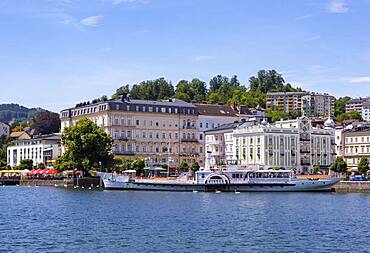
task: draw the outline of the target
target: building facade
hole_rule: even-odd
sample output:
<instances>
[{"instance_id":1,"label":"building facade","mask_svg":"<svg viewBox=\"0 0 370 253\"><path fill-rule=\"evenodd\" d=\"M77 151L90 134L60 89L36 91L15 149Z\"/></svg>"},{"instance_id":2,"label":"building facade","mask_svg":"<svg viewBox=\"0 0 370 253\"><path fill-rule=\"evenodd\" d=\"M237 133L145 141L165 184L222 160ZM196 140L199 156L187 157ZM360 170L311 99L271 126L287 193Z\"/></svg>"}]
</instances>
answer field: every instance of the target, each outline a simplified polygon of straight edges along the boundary
<instances>
[{"instance_id":1,"label":"building facade","mask_svg":"<svg viewBox=\"0 0 370 253\"><path fill-rule=\"evenodd\" d=\"M61 137L58 135L46 135L48 136L43 136L32 139L22 139L14 141L14 145L7 148L7 162L11 167L15 167L19 165L21 160L29 159L33 160L33 164L34 166L40 163L47 165L53 164L57 158L61 157Z\"/></svg>"},{"instance_id":2,"label":"building facade","mask_svg":"<svg viewBox=\"0 0 370 253\"><path fill-rule=\"evenodd\" d=\"M356 168L361 158L364 157L370 160L370 125L356 125L358 126L348 125L343 131L342 137L343 147L344 152L343 156L346 163L349 168Z\"/></svg>"},{"instance_id":3,"label":"building facade","mask_svg":"<svg viewBox=\"0 0 370 253\"><path fill-rule=\"evenodd\" d=\"M92 104L87 104L64 110L61 113L61 132L67 127L74 126L81 118L88 118L94 122L113 138L114 142L113 151L115 155L123 157L140 157L145 158L148 165L169 165L171 169L177 167L180 162L184 161L190 164L196 162L203 166L204 162L203 156L204 152L203 147L199 141L201 137L196 125L198 117L198 112L196 106L177 99L171 99L164 101L152 101L131 99L127 96L122 96L121 98Z\"/></svg>"},{"instance_id":4,"label":"building facade","mask_svg":"<svg viewBox=\"0 0 370 253\"><path fill-rule=\"evenodd\" d=\"M240 125L244 123L239 121L231 123L224 124L213 129L209 130L205 132L205 150L210 156L210 167L217 165L225 164L226 160L233 160L233 131Z\"/></svg>"},{"instance_id":5,"label":"building facade","mask_svg":"<svg viewBox=\"0 0 370 253\"><path fill-rule=\"evenodd\" d=\"M342 125L339 125L335 126L335 140L336 156L338 157L340 156L341 158L344 154L344 148L342 134L343 136L343 131L344 127Z\"/></svg>"},{"instance_id":6,"label":"building facade","mask_svg":"<svg viewBox=\"0 0 370 253\"><path fill-rule=\"evenodd\" d=\"M281 110L286 111L284 112L301 111L302 109L302 97L308 94L308 92L268 92L266 96L266 109Z\"/></svg>"},{"instance_id":7,"label":"building facade","mask_svg":"<svg viewBox=\"0 0 370 253\"><path fill-rule=\"evenodd\" d=\"M316 93L310 93L302 97L302 116L311 117L322 117L320 118L334 117L334 112L335 112L334 108L335 104L335 97L325 93L324 94Z\"/></svg>"},{"instance_id":8,"label":"building facade","mask_svg":"<svg viewBox=\"0 0 370 253\"><path fill-rule=\"evenodd\" d=\"M234 159L238 161L241 166L247 169L265 169L276 168L295 169L297 173L312 173L314 166L328 167L333 161L335 157L335 150L334 123L330 120L325 122L325 129L313 128L308 118L303 117L295 120L282 121L271 124L261 124L256 126L242 125L238 127L233 131L234 151Z\"/></svg>"},{"instance_id":9,"label":"building facade","mask_svg":"<svg viewBox=\"0 0 370 253\"><path fill-rule=\"evenodd\" d=\"M0 122L0 137L2 136L9 137L10 131L10 127L6 124L2 122Z\"/></svg>"},{"instance_id":10,"label":"building facade","mask_svg":"<svg viewBox=\"0 0 370 253\"><path fill-rule=\"evenodd\" d=\"M367 101L363 103L362 110L361 109L362 119L365 121L370 121L370 101Z\"/></svg>"},{"instance_id":11,"label":"building facade","mask_svg":"<svg viewBox=\"0 0 370 253\"><path fill-rule=\"evenodd\" d=\"M334 106L335 100L334 96L325 93L323 94L311 92L268 92L266 100L266 109L281 110L287 112L287 113L296 111L300 112L302 116L309 117L321 117L326 118L330 116L333 117L334 115Z\"/></svg>"},{"instance_id":12,"label":"building facade","mask_svg":"<svg viewBox=\"0 0 370 253\"><path fill-rule=\"evenodd\" d=\"M370 98L356 98L354 99L350 99L346 104L345 109L346 113L353 111L358 111L356 112L362 113L363 104L366 102L370 102Z\"/></svg>"}]
</instances>

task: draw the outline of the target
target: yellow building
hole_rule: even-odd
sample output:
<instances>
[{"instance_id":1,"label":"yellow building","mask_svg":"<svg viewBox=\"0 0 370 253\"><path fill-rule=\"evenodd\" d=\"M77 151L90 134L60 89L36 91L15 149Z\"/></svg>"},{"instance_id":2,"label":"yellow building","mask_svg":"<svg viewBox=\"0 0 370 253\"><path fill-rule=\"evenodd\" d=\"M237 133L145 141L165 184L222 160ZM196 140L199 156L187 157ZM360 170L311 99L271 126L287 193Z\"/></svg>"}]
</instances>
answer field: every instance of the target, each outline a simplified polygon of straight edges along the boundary
<instances>
[{"instance_id":1,"label":"yellow building","mask_svg":"<svg viewBox=\"0 0 370 253\"><path fill-rule=\"evenodd\" d=\"M350 125L345 128L342 133L343 152L344 150L343 156L345 161L350 168L356 168L361 158L366 158L370 161L370 126L365 124L366 125L360 125L354 126Z\"/></svg>"},{"instance_id":2,"label":"yellow building","mask_svg":"<svg viewBox=\"0 0 370 253\"><path fill-rule=\"evenodd\" d=\"M181 161L186 161L189 165L197 161L202 167L204 163L203 147L199 142L199 132L196 127L196 122L198 114L197 109L194 105L177 99L172 99L161 101L154 101L130 99L127 95L118 99L95 103L88 103L61 111L61 130L63 133L64 128L75 125L77 121L83 118L88 118L104 129L114 140L114 144L113 151L115 155L125 157L141 157L146 159L148 165L156 165L169 164L171 168L176 168Z\"/></svg>"}]
</instances>

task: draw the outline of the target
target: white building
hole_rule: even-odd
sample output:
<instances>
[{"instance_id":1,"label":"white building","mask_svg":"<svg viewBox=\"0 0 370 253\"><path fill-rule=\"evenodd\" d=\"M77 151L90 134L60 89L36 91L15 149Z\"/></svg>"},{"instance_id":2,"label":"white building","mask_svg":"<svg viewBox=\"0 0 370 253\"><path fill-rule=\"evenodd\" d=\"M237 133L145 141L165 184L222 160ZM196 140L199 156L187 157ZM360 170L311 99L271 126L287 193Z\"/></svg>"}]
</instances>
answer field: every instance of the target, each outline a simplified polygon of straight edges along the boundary
<instances>
[{"instance_id":1,"label":"white building","mask_svg":"<svg viewBox=\"0 0 370 253\"><path fill-rule=\"evenodd\" d=\"M295 169L297 173L311 173L314 166L328 167L333 162L335 155L335 146L334 123L332 120L326 120L324 129L313 128L309 119L304 117L294 120L280 121L273 124L263 124L255 126L245 125L238 126L233 132L234 146L234 159L238 161L241 166L250 169L265 169L276 168Z\"/></svg>"},{"instance_id":2,"label":"white building","mask_svg":"<svg viewBox=\"0 0 370 253\"><path fill-rule=\"evenodd\" d=\"M4 136L8 137L10 133L10 127L6 124L2 122L0 122L0 137L3 136Z\"/></svg>"},{"instance_id":3,"label":"white building","mask_svg":"<svg viewBox=\"0 0 370 253\"><path fill-rule=\"evenodd\" d=\"M362 119L365 121L370 121L370 101L367 101L363 103L361 112L362 116Z\"/></svg>"},{"instance_id":4,"label":"white building","mask_svg":"<svg viewBox=\"0 0 370 253\"><path fill-rule=\"evenodd\" d=\"M335 127L335 140L336 156L343 156L344 150L343 143L342 139L343 127L342 125L339 125Z\"/></svg>"},{"instance_id":5,"label":"white building","mask_svg":"<svg viewBox=\"0 0 370 253\"><path fill-rule=\"evenodd\" d=\"M227 160L231 160L233 157L233 133L234 129L244 123L236 121L236 122L225 124L205 132L205 151L209 154L210 158L210 166L212 167L216 165L224 164Z\"/></svg>"},{"instance_id":6,"label":"white building","mask_svg":"<svg viewBox=\"0 0 370 253\"><path fill-rule=\"evenodd\" d=\"M349 168L357 168L359 162L362 158L366 158L370 161L370 125L364 124L360 124L356 125L350 125L345 127L343 131L342 137L343 149L344 150L343 155L344 159L347 164Z\"/></svg>"},{"instance_id":7,"label":"white building","mask_svg":"<svg viewBox=\"0 0 370 253\"><path fill-rule=\"evenodd\" d=\"M212 129L216 129L221 126L227 124L233 123L239 121L243 117L247 115L241 114L236 110L227 105L209 104L194 104L197 108L198 112L198 117L196 123L197 128L199 132L199 141L202 146L202 152L204 155L205 141L205 136L206 132Z\"/></svg>"},{"instance_id":8,"label":"white building","mask_svg":"<svg viewBox=\"0 0 370 253\"><path fill-rule=\"evenodd\" d=\"M302 97L302 116L311 117L321 117L326 118L330 116L330 117L334 117L334 111L335 97L326 93L321 94L319 93L312 92Z\"/></svg>"},{"instance_id":9,"label":"white building","mask_svg":"<svg viewBox=\"0 0 370 253\"><path fill-rule=\"evenodd\" d=\"M58 135L48 135L32 139L16 140L14 145L7 148L7 162L11 167L15 167L19 165L21 160L29 159L33 160L33 165L38 165L36 164L42 163L46 165L49 165L55 162L55 160L61 156L61 137Z\"/></svg>"}]
</instances>

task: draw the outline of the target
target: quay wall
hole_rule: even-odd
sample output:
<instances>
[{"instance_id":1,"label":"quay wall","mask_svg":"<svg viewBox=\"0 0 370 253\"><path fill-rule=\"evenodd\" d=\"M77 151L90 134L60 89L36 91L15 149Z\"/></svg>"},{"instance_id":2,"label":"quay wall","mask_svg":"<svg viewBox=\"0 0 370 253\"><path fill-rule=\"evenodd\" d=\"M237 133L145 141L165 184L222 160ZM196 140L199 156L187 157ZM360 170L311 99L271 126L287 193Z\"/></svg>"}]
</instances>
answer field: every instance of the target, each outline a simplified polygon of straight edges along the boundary
<instances>
[{"instance_id":1,"label":"quay wall","mask_svg":"<svg viewBox=\"0 0 370 253\"><path fill-rule=\"evenodd\" d=\"M73 187L73 185L72 181L68 180L69 181L61 180L49 180L31 179L22 179L19 184L21 186L50 186L55 187L53 186L62 187L65 185L67 185L67 187Z\"/></svg>"},{"instance_id":2,"label":"quay wall","mask_svg":"<svg viewBox=\"0 0 370 253\"><path fill-rule=\"evenodd\" d=\"M359 182L349 181L341 181L333 186L333 190L336 192L342 193L349 192L355 192L366 193L370 193L370 181Z\"/></svg>"},{"instance_id":3,"label":"quay wall","mask_svg":"<svg viewBox=\"0 0 370 253\"><path fill-rule=\"evenodd\" d=\"M51 180L31 179L22 179L19 183L20 186L52 186L73 188L74 186L78 186L83 187L81 186L88 187L92 186L94 187L99 186L100 182L100 178L80 178L78 179L69 179Z\"/></svg>"}]
</instances>

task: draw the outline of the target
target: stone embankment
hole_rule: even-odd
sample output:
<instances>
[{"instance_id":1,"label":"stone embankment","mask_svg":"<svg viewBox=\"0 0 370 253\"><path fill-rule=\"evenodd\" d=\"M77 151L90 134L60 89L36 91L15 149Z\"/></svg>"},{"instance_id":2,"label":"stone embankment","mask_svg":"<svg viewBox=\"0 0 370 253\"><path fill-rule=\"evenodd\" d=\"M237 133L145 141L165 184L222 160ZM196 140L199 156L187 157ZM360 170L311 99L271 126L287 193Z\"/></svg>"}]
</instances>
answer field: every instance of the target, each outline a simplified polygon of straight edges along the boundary
<instances>
[{"instance_id":1,"label":"stone embankment","mask_svg":"<svg viewBox=\"0 0 370 253\"><path fill-rule=\"evenodd\" d=\"M341 181L333 186L333 190L336 192L340 193L351 192L370 193L370 181L359 182L351 181Z\"/></svg>"},{"instance_id":2,"label":"stone embankment","mask_svg":"<svg viewBox=\"0 0 370 253\"><path fill-rule=\"evenodd\" d=\"M19 184L21 186L46 186L61 187L65 187L72 188L76 186L83 187L96 187L100 185L101 183L99 178L81 178L79 179L62 179L58 180L52 179L54 180L36 179L22 179Z\"/></svg>"}]
</instances>

